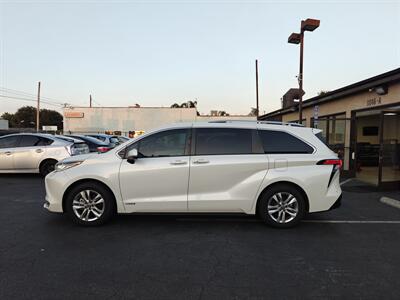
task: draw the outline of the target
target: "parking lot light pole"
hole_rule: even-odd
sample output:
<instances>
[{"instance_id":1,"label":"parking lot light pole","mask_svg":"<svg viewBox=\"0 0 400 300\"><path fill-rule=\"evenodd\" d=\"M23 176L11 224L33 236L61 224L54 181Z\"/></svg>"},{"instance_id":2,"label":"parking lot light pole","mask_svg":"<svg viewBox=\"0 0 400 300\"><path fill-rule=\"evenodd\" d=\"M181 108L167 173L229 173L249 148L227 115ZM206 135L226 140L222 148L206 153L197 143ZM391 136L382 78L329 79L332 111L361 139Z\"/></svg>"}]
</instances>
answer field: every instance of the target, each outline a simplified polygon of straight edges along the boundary
<instances>
[{"instance_id":1,"label":"parking lot light pole","mask_svg":"<svg viewBox=\"0 0 400 300\"><path fill-rule=\"evenodd\" d=\"M256 58L255 63L256 79L256 117L258 121L259 113L259 94L258 77L258 61Z\"/></svg>"},{"instance_id":2,"label":"parking lot light pole","mask_svg":"<svg viewBox=\"0 0 400 300\"><path fill-rule=\"evenodd\" d=\"M307 19L301 21L301 28L300 33L293 33L289 36L288 41L288 43L296 44L300 44L300 63L298 79L300 93L299 100L299 123L302 123L302 102L303 92L302 94L303 88L303 60L304 38L304 32L307 31L313 31L317 28L318 28L320 24L320 20L314 19Z\"/></svg>"},{"instance_id":3,"label":"parking lot light pole","mask_svg":"<svg viewBox=\"0 0 400 300\"><path fill-rule=\"evenodd\" d=\"M40 121L39 123L40 115L40 93L41 87L41 83L39 80L38 84L37 99L36 120L36 131L39 132L40 128Z\"/></svg>"}]
</instances>

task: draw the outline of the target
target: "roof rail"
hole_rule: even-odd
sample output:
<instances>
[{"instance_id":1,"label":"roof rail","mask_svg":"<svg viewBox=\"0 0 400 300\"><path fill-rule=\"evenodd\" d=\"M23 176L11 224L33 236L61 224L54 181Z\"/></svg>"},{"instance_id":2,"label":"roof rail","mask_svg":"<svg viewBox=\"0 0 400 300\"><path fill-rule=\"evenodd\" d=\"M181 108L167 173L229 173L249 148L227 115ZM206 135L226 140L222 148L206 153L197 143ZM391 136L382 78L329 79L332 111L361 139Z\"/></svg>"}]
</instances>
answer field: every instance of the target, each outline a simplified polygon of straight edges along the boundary
<instances>
[{"instance_id":1,"label":"roof rail","mask_svg":"<svg viewBox=\"0 0 400 300\"><path fill-rule=\"evenodd\" d=\"M257 121L257 123L261 124L278 125L282 125L298 127L306 127L302 124L298 123L285 122L275 121Z\"/></svg>"},{"instance_id":2,"label":"roof rail","mask_svg":"<svg viewBox=\"0 0 400 300\"><path fill-rule=\"evenodd\" d=\"M297 127L304 127L304 125L303 124L295 123L284 122L276 121L271 121L245 120L218 120L214 121L210 121L207 123L232 123L236 122L249 123L265 124L272 125L283 125Z\"/></svg>"}]
</instances>

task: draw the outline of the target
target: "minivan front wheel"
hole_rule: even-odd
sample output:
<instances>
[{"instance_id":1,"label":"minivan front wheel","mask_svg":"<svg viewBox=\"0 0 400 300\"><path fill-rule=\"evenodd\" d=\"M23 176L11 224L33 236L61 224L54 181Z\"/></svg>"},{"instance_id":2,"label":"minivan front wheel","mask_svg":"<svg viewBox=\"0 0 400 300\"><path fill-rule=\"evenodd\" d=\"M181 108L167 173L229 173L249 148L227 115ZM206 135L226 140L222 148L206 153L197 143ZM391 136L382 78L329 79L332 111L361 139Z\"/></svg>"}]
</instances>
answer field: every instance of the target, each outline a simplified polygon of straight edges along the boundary
<instances>
[{"instance_id":1,"label":"minivan front wheel","mask_svg":"<svg viewBox=\"0 0 400 300\"><path fill-rule=\"evenodd\" d=\"M262 196L258 212L261 218L269 225L280 228L288 228L297 225L305 215L306 209L304 196L293 186L283 184L281 185L277 185L266 191Z\"/></svg>"},{"instance_id":2,"label":"minivan front wheel","mask_svg":"<svg viewBox=\"0 0 400 300\"><path fill-rule=\"evenodd\" d=\"M94 182L89 182L87 183L82 183L71 189L67 196L65 204L65 209L68 216L76 223L80 225L93 226L102 224L106 222L114 215L115 209L113 195L103 186Z\"/></svg>"}]
</instances>

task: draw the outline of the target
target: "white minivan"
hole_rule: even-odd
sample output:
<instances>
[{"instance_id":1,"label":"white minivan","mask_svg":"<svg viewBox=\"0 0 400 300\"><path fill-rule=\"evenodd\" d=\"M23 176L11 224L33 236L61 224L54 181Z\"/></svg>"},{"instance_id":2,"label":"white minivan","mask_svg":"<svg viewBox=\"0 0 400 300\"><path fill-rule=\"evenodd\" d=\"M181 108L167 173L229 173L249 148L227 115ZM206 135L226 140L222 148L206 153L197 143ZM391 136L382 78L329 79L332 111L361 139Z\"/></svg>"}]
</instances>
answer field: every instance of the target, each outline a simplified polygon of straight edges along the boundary
<instances>
[{"instance_id":1,"label":"white minivan","mask_svg":"<svg viewBox=\"0 0 400 300\"><path fill-rule=\"evenodd\" d=\"M328 210L340 206L341 192L339 181L341 161L321 140L318 136L321 131L317 129L307 128L294 124L254 121L217 121L205 123L181 123L163 127L143 135L104 154L92 154L68 158L57 164L55 170L46 177L46 197L45 208L53 212L65 212L75 222L82 225L98 225L104 223L117 213L240 213L257 215L268 224L277 227L290 227L296 224L308 213Z\"/></svg>"}]
</instances>

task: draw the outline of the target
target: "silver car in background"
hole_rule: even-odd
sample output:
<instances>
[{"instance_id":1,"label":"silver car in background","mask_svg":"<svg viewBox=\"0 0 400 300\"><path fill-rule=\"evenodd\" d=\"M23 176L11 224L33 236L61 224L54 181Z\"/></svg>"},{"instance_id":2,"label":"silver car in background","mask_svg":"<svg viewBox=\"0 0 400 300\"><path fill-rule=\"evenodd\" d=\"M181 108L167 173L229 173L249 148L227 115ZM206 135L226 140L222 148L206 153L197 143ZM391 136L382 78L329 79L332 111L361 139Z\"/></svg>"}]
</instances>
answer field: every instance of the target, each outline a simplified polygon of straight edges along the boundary
<instances>
[{"instance_id":1,"label":"silver car in background","mask_svg":"<svg viewBox=\"0 0 400 300\"><path fill-rule=\"evenodd\" d=\"M30 133L22 133L18 134L12 134L0 137L0 173L39 173L44 176L53 171L56 163L64 159L73 155L89 153L88 146L84 143L75 143L73 139L64 140L48 134Z\"/></svg>"}]
</instances>

